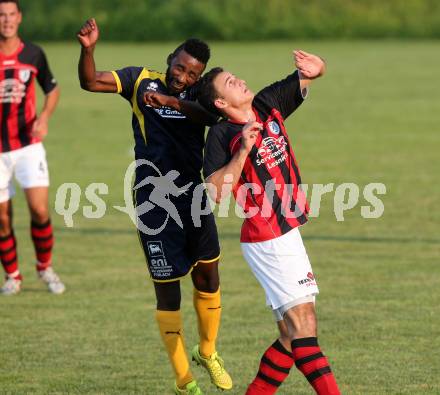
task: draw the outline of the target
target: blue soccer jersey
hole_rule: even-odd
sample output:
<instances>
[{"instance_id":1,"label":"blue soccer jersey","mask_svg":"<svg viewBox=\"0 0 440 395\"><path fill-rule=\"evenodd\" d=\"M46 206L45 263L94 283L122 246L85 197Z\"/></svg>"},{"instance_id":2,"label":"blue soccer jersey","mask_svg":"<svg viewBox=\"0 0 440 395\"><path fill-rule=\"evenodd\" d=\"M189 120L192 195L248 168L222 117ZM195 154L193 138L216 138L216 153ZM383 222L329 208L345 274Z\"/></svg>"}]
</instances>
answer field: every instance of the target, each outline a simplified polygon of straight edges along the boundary
<instances>
[{"instance_id":1,"label":"blue soccer jersey","mask_svg":"<svg viewBox=\"0 0 440 395\"><path fill-rule=\"evenodd\" d=\"M133 112L132 121L135 143L135 153L136 159L146 159L152 162L160 171L163 175L172 170L177 170L180 174L176 181L176 185L184 185L189 182L200 183L203 153L205 126L189 121L186 116L175 110L167 107L156 109L144 104L143 97L146 91L154 91L170 96L166 82L166 74L154 71L141 67L128 67L113 72L117 85L118 93L130 102ZM196 101L196 89L192 87L179 94L178 98L192 101ZM142 166L142 178L152 175L157 176L153 170Z\"/></svg>"}]
</instances>

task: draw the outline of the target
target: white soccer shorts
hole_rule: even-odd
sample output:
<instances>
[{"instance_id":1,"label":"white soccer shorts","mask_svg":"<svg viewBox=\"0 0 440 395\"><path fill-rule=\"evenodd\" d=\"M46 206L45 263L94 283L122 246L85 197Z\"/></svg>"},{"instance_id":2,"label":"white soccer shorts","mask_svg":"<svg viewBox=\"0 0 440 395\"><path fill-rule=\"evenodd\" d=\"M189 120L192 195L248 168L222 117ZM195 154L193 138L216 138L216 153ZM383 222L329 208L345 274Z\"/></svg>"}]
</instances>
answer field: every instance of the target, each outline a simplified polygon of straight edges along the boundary
<instances>
[{"instance_id":1,"label":"white soccer shorts","mask_svg":"<svg viewBox=\"0 0 440 395\"><path fill-rule=\"evenodd\" d=\"M314 302L314 296L318 294L319 290L313 274L312 268L307 254L298 228L296 228L277 238L267 241L251 243L241 243L242 252L252 271L264 290L266 295L266 303L274 312L276 319L280 320L287 309L299 304L306 302Z\"/></svg>"},{"instance_id":2,"label":"white soccer shorts","mask_svg":"<svg viewBox=\"0 0 440 395\"><path fill-rule=\"evenodd\" d=\"M48 167L46 159L46 153L42 143L35 143L27 146L23 148L0 154L0 203L10 200L15 194L15 190L13 182L13 175L21 188L25 189L35 187L49 187L49 176Z\"/></svg>"}]
</instances>

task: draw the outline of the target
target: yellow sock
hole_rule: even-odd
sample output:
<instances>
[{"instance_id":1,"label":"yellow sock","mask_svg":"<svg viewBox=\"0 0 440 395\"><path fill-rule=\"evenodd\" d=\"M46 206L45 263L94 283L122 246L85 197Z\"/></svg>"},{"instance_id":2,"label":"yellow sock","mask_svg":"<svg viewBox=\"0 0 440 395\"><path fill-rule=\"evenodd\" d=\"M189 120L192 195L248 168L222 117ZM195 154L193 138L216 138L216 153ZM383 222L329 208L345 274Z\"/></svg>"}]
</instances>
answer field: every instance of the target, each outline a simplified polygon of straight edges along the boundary
<instances>
[{"instance_id":1,"label":"yellow sock","mask_svg":"<svg viewBox=\"0 0 440 395\"><path fill-rule=\"evenodd\" d=\"M162 339L167 351L169 359L175 373L177 386L181 388L193 380L193 377L189 367L189 364L185 348L183 333L183 325L180 311L166 311L156 310L156 318Z\"/></svg>"},{"instance_id":2,"label":"yellow sock","mask_svg":"<svg viewBox=\"0 0 440 395\"><path fill-rule=\"evenodd\" d=\"M220 323L221 311L221 305L220 288L214 293L201 292L194 288L193 300L198 319L198 325L200 340L200 352L202 356L207 357L211 355L216 351L215 344Z\"/></svg>"}]
</instances>

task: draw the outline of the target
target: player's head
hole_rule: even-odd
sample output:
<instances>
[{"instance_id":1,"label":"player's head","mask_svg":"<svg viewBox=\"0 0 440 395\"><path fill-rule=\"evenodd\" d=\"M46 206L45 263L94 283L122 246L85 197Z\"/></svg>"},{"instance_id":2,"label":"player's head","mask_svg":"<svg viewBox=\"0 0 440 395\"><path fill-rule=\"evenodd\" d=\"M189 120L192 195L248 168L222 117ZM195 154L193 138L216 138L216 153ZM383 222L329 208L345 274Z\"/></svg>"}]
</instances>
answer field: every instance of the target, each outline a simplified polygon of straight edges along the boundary
<instances>
[{"instance_id":1,"label":"player's head","mask_svg":"<svg viewBox=\"0 0 440 395\"><path fill-rule=\"evenodd\" d=\"M254 97L254 93L248 89L246 82L220 67L212 68L200 81L200 93L198 99L201 105L210 112L222 115L229 115L231 109L238 109L250 106Z\"/></svg>"},{"instance_id":2,"label":"player's head","mask_svg":"<svg viewBox=\"0 0 440 395\"><path fill-rule=\"evenodd\" d=\"M22 15L20 5L18 0L0 0L0 39L6 39L16 37L18 33L18 29L20 24L22 20Z\"/></svg>"},{"instance_id":3,"label":"player's head","mask_svg":"<svg viewBox=\"0 0 440 395\"><path fill-rule=\"evenodd\" d=\"M187 40L176 48L173 53L168 56L167 61L168 66L166 76L168 86L171 93L176 94L181 92L193 85L199 80L210 58L210 50L208 45L204 42L198 39L193 38Z\"/></svg>"}]
</instances>

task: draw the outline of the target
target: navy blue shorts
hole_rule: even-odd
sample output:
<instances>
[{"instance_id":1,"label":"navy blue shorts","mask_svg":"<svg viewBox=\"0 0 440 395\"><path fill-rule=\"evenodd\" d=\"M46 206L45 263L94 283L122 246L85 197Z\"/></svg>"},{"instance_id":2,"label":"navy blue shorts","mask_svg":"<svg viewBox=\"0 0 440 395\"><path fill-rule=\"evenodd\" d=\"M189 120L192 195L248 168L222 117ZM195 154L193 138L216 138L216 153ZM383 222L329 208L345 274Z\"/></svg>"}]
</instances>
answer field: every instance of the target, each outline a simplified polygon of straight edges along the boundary
<instances>
[{"instance_id":1,"label":"navy blue shorts","mask_svg":"<svg viewBox=\"0 0 440 395\"><path fill-rule=\"evenodd\" d=\"M164 282L175 281L191 272L193 267L199 262L213 262L219 259L220 249L215 219L212 213L200 216L200 223L194 224L191 214L191 199L186 197L170 198L170 200L177 209L180 225L175 221L167 210L153 204L146 213L139 215L138 232L140 243L144 251L150 276L156 282ZM140 188L134 195L135 207L149 201L150 191ZM206 195L204 195L204 204L206 204Z\"/></svg>"}]
</instances>

